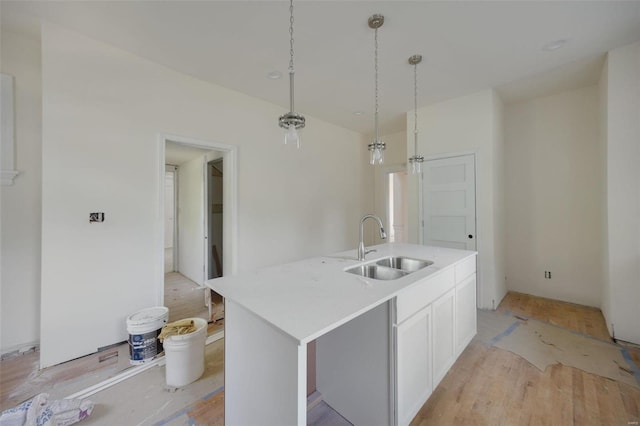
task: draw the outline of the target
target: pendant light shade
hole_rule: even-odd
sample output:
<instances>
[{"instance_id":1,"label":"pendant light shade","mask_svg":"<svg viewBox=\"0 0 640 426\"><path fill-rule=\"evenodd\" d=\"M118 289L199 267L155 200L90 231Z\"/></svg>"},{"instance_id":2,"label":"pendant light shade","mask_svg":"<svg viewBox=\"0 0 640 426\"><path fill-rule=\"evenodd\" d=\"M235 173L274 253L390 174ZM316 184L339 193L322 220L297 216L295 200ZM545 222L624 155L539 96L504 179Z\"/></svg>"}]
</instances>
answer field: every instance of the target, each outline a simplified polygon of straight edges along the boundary
<instances>
[{"instance_id":1,"label":"pendant light shade","mask_svg":"<svg viewBox=\"0 0 640 426\"><path fill-rule=\"evenodd\" d=\"M417 116L417 66L422 60L422 55L413 55L408 60L409 64L413 65L414 69L414 155L408 158L408 172L411 174L418 175L422 173L422 164L424 161L424 157L417 154L418 135Z\"/></svg>"},{"instance_id":2,"label":"pendant light shade","mask_svg":"<svg viewBox=\"0 0 640 426\"><path fill-rule=\"evenodd\" d=\"M374 60L375 82L375 139L367 146L370 153L369 163L373 165L383 164L384 160L384 151L386 148L386 144L380 140L379 133L379 119L378 96L378 29L384 24L384 16L379 14L373 14L368 20L368 24L370 28L374 29L374 43L375 55Z\"/></svg>"},{"instance_id":3,"label":"pendant light shade","mask_svg":"<svg viewBox=\"0 0 640 426\"><path fill-rule=\"evenodd\" d=\"M300 147L300 137L298 130L305 127L305 117L299 114L294 111L294 76L295 72L294 67L294 49L293 26L294 22L293 7L293 0L290 0L290 24L289 28L290 38L290 51L289 72L290 94L290 112L287 113L279 117L279 126L285 130L284 143L294 145L298 148Z\"/></svg>"}]
</instances>

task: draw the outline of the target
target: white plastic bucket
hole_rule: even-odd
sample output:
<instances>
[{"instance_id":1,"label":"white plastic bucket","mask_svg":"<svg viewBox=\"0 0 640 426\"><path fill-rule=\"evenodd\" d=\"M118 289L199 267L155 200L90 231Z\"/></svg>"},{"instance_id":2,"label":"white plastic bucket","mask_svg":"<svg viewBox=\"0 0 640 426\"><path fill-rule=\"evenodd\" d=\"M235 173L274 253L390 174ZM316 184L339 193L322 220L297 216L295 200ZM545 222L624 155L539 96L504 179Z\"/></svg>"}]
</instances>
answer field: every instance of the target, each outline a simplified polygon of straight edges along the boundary
<instances>
[{"instance_id":1,"label":"white plastic bucket","mask_svg":"<svg viewBox=\"0 0 640 426\"><path fill-rule=\"evenodd\" d=\"M168 322L168 317L169 309L165 307L153 307L142 310L131 315L127 319L127 330L129 334L129 341L130 363L134 365L142 364L151 360L163 351L163 345L157 338L160 333L162 328Z\"/></svg>"},{"instance_id":2,"label":"white plastic bucket","mask_svg":"<svg viewBox=\"0 0 640 426\"><path fill-rule=\"evenodd\" d=\"M193 382L200 378L204 372L205 363L204 359L205 351L205 343L207 335L207 321L201 318L187 318L187 320L193 320L196 327L196 331L187 334L170 336L164 339L164 344L166 367L166 385L169 387L181 387Z\"/></svg>"}]
</instances>

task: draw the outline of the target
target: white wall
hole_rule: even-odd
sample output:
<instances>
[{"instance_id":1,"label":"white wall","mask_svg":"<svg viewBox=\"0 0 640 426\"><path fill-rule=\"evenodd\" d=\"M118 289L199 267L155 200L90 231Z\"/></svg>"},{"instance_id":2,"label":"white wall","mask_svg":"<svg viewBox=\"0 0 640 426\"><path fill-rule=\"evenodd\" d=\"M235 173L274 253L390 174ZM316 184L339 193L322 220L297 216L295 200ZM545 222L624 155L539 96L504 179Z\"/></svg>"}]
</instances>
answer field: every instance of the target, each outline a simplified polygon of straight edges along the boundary
<instances>
[{"instance_id":1,"label":"white wall","mask_svg":"<svg viewBox=\"0 0 640 426\"><path fill-rule=\"evenodd\" d=\"M607 109L606 115L607 177L607 246L608 251L606 268L608 275L605 281L604 297L608 305L603 311L609 330L616 338L640 344L640 166L640 83L640 42L608 52L606 81Z\"/></svg>"},{"instance_id":2,"label":"white wall","mask_svg":"<svg viewBox=\"0 0 640 426\"><path fill-rule=\"evenodd\" d=\"M204 285L204 250L203 246L204 226L204 173L203 169L206 159L204 155L180 165L178 171L178 271L186 277L200 285Z\"/></svg>"},{"instance_id":3,"label":"white wall","mask_svg":"<svg viewBox=\"0 0 640 426\"><path fill-rule=\"evenodd\" d=\"M238 264L240 272L258 267L356 247L358 219L372 207L372 181L367 179L366 140L359 134L308 117L301 150L290 150L281 145L282 133L276 123L284 109L214 85L208 84L50 24L43 26L43 173L42 298L48 302L42 306L41 365L48 366L126 339L125 320L128 314L157 303L157 290L163 279L162 264L153 255L162 242L162 226L158 164L158 133L171 134L238 146L239 187L238 218ZM107 220L102 224L87 224L90 211L105 211Z\"/></svg>"},{"instance_id":4,"label":"white wall","mask_svg":"<svg viewBox=\"0 0 640 426\"><path fill-rule=\"evenodd\" d=\"M418 125L419 135L418 150L425 158L475 152L476 158L476 200L478 267L478 285L479 289L478 306L482 308L492 308L497 306L506 293L504 281L504 231L500 228L504 226L501 197L502 164L499 152L502 144L501 101L492 89L479 92L418 109ZM409 179L409 242L418 242L418 202L421 196L416 179ZM413 152L412 130L414 126L413 114L407 113L407 152Z\"/></svg>"},{"instance_id":5,"label":"white wall","mask_svg":"<svg viewBox=\"0 0 640 426\"><path fill-rule=\"evenodd\" d=\"M0 56L1 72L15 76L15 112L16 168L20 172L13 185L0 187L1 254L0 259L0 353L5 353L37 344L40 332L40 269L41 191L41 143L42 139L40 41L3 29L1 35Z\"/></svg>"},{"instance_id":6,"label":"white wall","mask_svg":"<svg viewBox=\"0 0 640 426\"><path fill-rule=\"evenodd\" d=\"M591 86L509 105L505 107L506 159L507 242L507 283L509 290L591 306L599 307L601 301L602 263L601 206L604 201L602 197L602 168L599 129L598 86ZM551 271L551 279L545 279L544 271Z\"/></svg>"}]
</instances>

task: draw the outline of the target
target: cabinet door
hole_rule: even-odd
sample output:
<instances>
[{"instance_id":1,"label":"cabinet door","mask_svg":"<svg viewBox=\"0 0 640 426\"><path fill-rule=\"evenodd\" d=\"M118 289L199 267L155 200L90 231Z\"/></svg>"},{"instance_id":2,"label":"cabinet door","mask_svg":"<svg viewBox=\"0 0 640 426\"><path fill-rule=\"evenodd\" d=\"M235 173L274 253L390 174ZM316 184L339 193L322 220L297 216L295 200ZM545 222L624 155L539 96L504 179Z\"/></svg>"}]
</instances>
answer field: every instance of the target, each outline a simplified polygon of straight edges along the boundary
<instances>
[{"instance_id":1,"label":"cabinet door","mask_svg":"<svg viewBox=\"0 0 640 426\"><path fill-rule=\"evenodd\" d=\"M453 364L455 360L455 304L455 287L432 304L433 326L433 389L437 386L449 369Z\"/></svg>"},{"instance_id":2,"label":"cabinet door","mask_svg":"<svg viewBox=\"0 0 640 426\"><path fill-rule=\"evenodd\" d=\"M464 281L456 286L456 353L456 358L460 355L475 335L477 331L476 289L476 276L474 273Z\"/></svg>"},{"instance_id":3,"label":"cabinet door","mask_svg":"<svg viewBox=\"0 0 640 426\"><path fill-rule=\"evenodd\" d=\"M431 341L431 308L429 305L396 327L396 381L397 385L396 390L396 413L398 425L408 425L431 394L432 388Z\"/></svg>"}]
</instances>

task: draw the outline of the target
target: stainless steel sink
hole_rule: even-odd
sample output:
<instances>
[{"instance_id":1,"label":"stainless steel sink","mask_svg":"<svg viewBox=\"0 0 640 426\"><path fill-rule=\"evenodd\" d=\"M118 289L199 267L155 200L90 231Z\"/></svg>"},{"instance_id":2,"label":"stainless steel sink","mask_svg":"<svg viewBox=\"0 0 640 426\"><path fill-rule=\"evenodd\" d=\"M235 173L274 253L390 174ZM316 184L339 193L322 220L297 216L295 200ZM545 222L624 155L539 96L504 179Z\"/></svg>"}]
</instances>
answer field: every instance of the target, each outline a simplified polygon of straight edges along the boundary
<instances>
[{"instance_id":1,"label":"stainless steel sink","mask_svg":"<svg viewBox=\"0 0 640 426\"><path fill-rule=\"evenodd\" d=\"M375 261L377 265L385 267L403 271L407 273L415 272L428 266L433 264L433 262L426 260L422 260L405 257L388 257Z\"/></svg>"},{"instance_id":2,"label":"stainless steel sink","mask_svg":"<svg viewBox=\"0 0 640 426\"><path fill-rule=\"evenodd\" d=\"M353 267L346 270L346 272L358 275L369 278L380 280L392 280L397 279L403 276L408 274L408 272L379 265L375 264L367 264Z\"/></svg>"}]
</instances>

